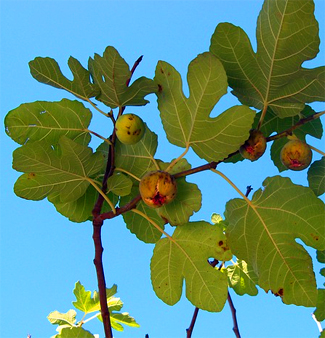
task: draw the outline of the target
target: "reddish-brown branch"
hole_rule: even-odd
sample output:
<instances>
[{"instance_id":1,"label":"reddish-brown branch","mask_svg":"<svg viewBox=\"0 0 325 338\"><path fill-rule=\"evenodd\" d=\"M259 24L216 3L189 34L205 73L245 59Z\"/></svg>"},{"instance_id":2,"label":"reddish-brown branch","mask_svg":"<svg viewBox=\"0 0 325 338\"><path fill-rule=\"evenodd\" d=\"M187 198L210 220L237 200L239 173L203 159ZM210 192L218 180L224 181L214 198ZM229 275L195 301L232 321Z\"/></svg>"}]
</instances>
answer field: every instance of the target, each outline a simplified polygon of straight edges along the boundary
<instances>
[{"instance_id":1,"label":"reddish-brown branch","mask_svg":"<svg viewBox=\"0 0 325 338\"><path fill-rule=\"evenodd\" d=\"M233 325L233 330L237 338L241 338L239 331L238 323L237 321L236 310L235 308L231 297L229 292L228 290L228 295L227 299L230 307L233 321L234 327Z\"/></svg>"},{"instance_id":2,"label":"reddish-brown branch","mask_svg":"<svg viewBox=\"0 0 325 338\"><path fill-rule=\"evenodd\" d=\"M97 277L98 283L100 304L101 308L101 313L103 321L104 330L105 338L111 338L113 337L110 319L109 309L108 308L106 294L106 284L102 259L103 249L101 238L101 232L102 224L94 224L93 229L93 238L95 249L95 253L94 264L96 268Z\"/></svg>"},{"instance_id":3,"label":"reddish-brown branch","mask_svg":"<svg viewBox=\"0 0 325 338\"><path fill-rule=\"evenodd\" d=\"M104 219L112 218L113 217L101 218L101 211L104 201L104 199L100 193L92 211L93 217L93 238L95 249L95 254L94 263L96 270L100 303L104 329L105 334L105 338L113 338L109 311L106 296L106 284L104 272L102 256L103 254L103 249L101 237L101 231ZM109 147L106 168L102 183L102 190L105 194L107 190L107 180L114 173L115 154L114 147L116 138L115 127L110 138L111 144ZM142 55L135 63L131 70L131 74L126 84L128 86L131 80L132 75L142 59ZM118 115L123 113L125 107L120 107ZM111 120L115 123L113 115L111 113ZM123 209L131 208L133 204ZM136 199L135 205L139 201Z\"/></svg>"}]
</instances>

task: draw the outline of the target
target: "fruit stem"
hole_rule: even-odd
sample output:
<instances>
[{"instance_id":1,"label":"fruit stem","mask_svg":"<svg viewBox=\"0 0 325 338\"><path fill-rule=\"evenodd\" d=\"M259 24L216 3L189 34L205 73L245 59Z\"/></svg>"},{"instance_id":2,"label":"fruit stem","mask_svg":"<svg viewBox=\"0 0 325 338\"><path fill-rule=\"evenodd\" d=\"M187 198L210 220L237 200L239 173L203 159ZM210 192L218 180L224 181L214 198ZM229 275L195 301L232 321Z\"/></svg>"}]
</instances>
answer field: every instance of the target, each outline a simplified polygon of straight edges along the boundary
<instances>
[{"instance_id":1,"label":"fruit stem","mask_svg":"<svg viewBox=\"0 0 325 338\"><path fill-rule=\"evenodd\" d=\"M86 101L95 109L99 112L106 117L110 117L110 114L105 113L105 112L98 108L96 104L92 102L89 98L86 98Z\"/></svg>"},{"instance_id":2,"label":"fruit stem","mask_svg":"<svg viewBox=\"0 0 325 338\"><path fill-rule=\"evenodd\" d=\"M107 196L97 185L92 179L88 178L87 179L89 182L99 193L109 205L112 210L114 214L116 214L116 210L114 205L113 204Z\"/></svg>"},{"instance_id":3,"label":"fruit stem","mask_svg":"<svg viewBox=\"0 0 325 338\"><path fill-rule=\"evenodd\" d=\"M211 169L213 172L219 175L223 178L238 192L245 200L250 206L251 202L244 193L242 193L238 187L226 176L221 172L215 169Z\"/></svg>"},{"instance_id":4,"label":"fruit stem","mask_svg":"<svg viewBox=\"0 0 325 338\"><path fill-rule=\"evenodd\" d=\"M178 162L179 161L186 155L189 150L189 144L187 144L185 151L177 158L172 161L166 169L165 171L168 172L172 171L171 170Z\"/></svg>"},{"instance_id":5,"label":"fruit stem","mask_svg":"<svg viewBox=\"0 0 325 338\"><path fill-rule=\"evenodd\" d=\"M144 213L137 209L132 209L131 211L141 216L147 220L149 222L159 231L163 234L170 240L174 243L176 244L175 240L167 233L156 223Z\"/></svg>"},{"instance_id":6,"label":"fruit stem","mask_svg":"<svg viewBox=\"0 0 325 338\"><path fill-rule=\"evenodd\" d=\"M101 139L107 143L109 144L107 145L111 145L112 143L106 138L97 133L86 128L87 129L84 129L85 132L89 132L89 133L94 135Z\"/></svg>"},{"instance_id":7,"label":"fruit stem","mask_svg":"<svg viewBox=\"0 0 325 338\"><path fill-rule=\"evenodd\" d=\"M130 176L134 178L135 180L140 181L142 180L133 174L124 169L120 168L116 167L118 168L115 168L115 171L117 171L125 173Z\"/></svg>"},{"instance_id":8,"label":"fruit stem","mask_svg":"<svg viewBox=\"0 0 325 338\"><path fill-rule=\"evenodd\" d=\"M325 152L322 151L317 148L314 147L309 144L308 144L310 148L316 152L317 152L323 156L325 156Z\"/></svg>"},{"instance_id":9,"label":"fruit stem","mask_svg":"<svg viewBox=\"0 0 325 338\"><path fill-rule=\"evenodd\" d=\"M257 130L260 130L261 127L265 117L267 110L268 106L266 105L265 105L262 112L258 123Z\"/></svg>"}]
</instances>

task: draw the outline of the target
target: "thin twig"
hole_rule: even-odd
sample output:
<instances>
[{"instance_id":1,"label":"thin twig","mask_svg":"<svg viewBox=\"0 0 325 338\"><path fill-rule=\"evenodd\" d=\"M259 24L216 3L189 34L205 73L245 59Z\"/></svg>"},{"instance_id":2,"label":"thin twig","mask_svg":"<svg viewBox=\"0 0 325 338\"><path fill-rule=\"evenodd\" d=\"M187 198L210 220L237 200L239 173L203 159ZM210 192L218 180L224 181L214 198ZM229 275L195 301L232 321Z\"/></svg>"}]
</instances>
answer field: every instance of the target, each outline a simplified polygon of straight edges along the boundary
<instances>
[{"instance_id":1,"label":"thin twig","mask_svg":"<svg viewBox=\"0 0 325 338\"><path fill-rule=\"evenodd\" d=\"M235 308L231 297L229 291L228 292L228 298L227 298L231 311L233 321L234 327L233 325L233 330L236 336L236 338L241 338L239 331L238 323L237 321L236 310Z\"/></svg>"},{"instance_id":2,"label":"thin twig","mask_svg":"<svg viewBox=\"0 0 325 338\"><path fill-rule=\"evenodd\" d=\"M191 338L195 323L198 315L199 309L197 306L194 311L194 314L193 314L191 322L189 328L186 329L187 336L185 337L190 338Z\"/></svg>"},{"instance_id":3,"label":"thin twig","mask_svg":"<svg viewBox=\"0 0 325 338\"><path fill-rule=\"evenodd\" d=\"M232 316L233 322L233 330L236 336L236 338L240 338L241 337L240 335L237 318L236 314L236 310L230 294L228 290L228 294L227 298L230 308ZM246 187L246 191L245 195L247 198L253 189L250 185Z\"/></svg>"}]
</instances>

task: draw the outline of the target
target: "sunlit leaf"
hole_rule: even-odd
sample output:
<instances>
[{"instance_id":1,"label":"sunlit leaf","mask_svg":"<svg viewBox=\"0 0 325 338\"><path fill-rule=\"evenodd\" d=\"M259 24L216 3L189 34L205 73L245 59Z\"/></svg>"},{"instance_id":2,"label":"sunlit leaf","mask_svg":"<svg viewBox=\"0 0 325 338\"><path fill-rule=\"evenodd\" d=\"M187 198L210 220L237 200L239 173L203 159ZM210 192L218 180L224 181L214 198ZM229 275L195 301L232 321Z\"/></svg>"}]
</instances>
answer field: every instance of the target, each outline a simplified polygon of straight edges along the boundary
<instances>
[{"instance_id":1,"label":"sunlit leaf","mask_svg":"<svg viewBox=\"0 0 325 338\"><path fill-rule=\"evenodd\" d=\"M64 136L59 140L59 149L53 149L50 144L41 141L37 142L29 143L15 150L13 154L13 168L19 171L26 172L16 180L14 189L16 194L23 198L35 200L40 200L54 193L60 193L60 202L69 202L74 201L81 197L86 191L90 183L89 177L97 173L102 169L104 159L101 153L97 153L93 154L91 149L75 142Z\"/></svg>"},{"instance_id":2,"label":"sunlit leaf","mask_svg":"<svg viewBox=\"0 0 325 338\"><path fill-rule=\"evenodd\" d=\"M315 309L314 314L317 320L320 322L324 320L325 320L325 289L319 289L318 292L318 297L316 307L316 311Z\"/></svg>"},{"instance_id":3,"label":"sunlit leaf","mask_svg":"<svg viewBox=\"0 0 325 338\"><path fill-rule=\"evenodd\" d=\"M150 101L144 99L145 96L156 91L157 87L152 80L144 77L142 77L133 82L130 86L127 86L127 82L131 77L131 72L128 65L118 52L114 47L108 46L102 56L95 54L93 59L89 58L89 69L94 80L94 83L98 85L101 90L100 94L95 97L106 105L112 108L127 106L137 106L146 104Z\"/></svg>"},{"instance_id":4,"label":"sunlit leaf","mask_svg":"<svg viewBox=\"0 0 325 338\"><path fill-rule=\"evenodd\" d=\"M70 310L66 313L61 313L57 311L54 311L49 314L47 318L50 322L51 324L56 325L54 324L61 325L67 325L65 324L72 326L76 321L76 311L74 310Z\"/></svg>"},{"instance_id":5,"label":"sunlit leaf","mask_svg":"<svg viewBox=\"0 0 325 338\"><path fill-rule=\"evenodd\" d=\"M87 314L95 311L99 311L100 309L99 299L95 300L91 295L91 291L86 291L84 286L78 281L75 285L73 292L76 297L76 301L73 302L73 305L79 310Z\"/></svg>"},{"instance_id":6,"label":"sunlit leaf","mask_svg":"<svg viewBox=\"0 0 325 338\"><path fill-rule=\"evenodd\" d=\"M312 189L317 196L324 194L325 190L325 157L322 157L321 159L312 163L308 171L308 180L310 188Z\"/></svg>"},{"instance_id":7,"label":"sunlit leaf","mask_svg":"<svg viewBox=\"0 0 325 338\"><path fill-rule=\"evenodd\" d=\"M132 186L132 180L125 175L120 173L116 174L115 174L108 178L107 183L107 191L109 192L113 192L115 195L120 196L125 196L129 194L130 194Z\"/></svg>"},{"instance_id":8,"label":"sunlit leaf","mask_svg":"<svg viewBox=\"0 0 325 338\"><path fill-rule=\"evenodd\" d=\"M253 296L257 295L258 291L256 287L257 282L258 278L252 268L244 261L238 259L236 263L227 267L227 271L229 284L234 290L238 295L242 295L247 294Z\"/></svg>"},{"instance_id":9,"label":"sunlit leaf","mask_svg":"<svg viewBox=\"0 0 325 338\"><path fill-rule=\"evenodd\" d=\"M137 236L137 238L146 243L155 243L162 237L162 232L153 226L153 224L143 217L131 211L129 211L123 214L123 218L125 222L127 227L131 232ZM150 208L144 204L145 203L141 201L137 204L136 209L140 211L150 218L156 224L164 231L164 224L167 222L161 218L157 213L156 210ZM137 186L132 189L132 193L128 196L121 198L121 205L124 205L128 203L139 194L139 190Z\"/></svg>"},{"instance_id":10,"label":"sunlit leaf","mask_svg":"<svg viewBox=\"0 0 325 338\"><path fill-rule=\"evenodd\" d=\"M111 316L111 320L112 326L115 330L122 331L124 330L123 326L120 324L123 324L132 327L140 327L140 325L136 322L134 318L129 315L129 313L125 312L123 313L112 313ZM118 327L119 329L116 328Z\"/></svg>"},{"instance_id":11,"label":"sunlit leaf","mask_svg":"<svg viewBox=\"0 0 325 338\"><path fill-rule=\"evenodd\" d=\"M88 144L90 140L90 136L87 129L89 125L92 115L91 111L87 109L81 102L64 99L58 102L37 101L32 103L25 103L8 113L5 119L5 125L7 134L16 142L20 144L24 144L29 141L45 141L53 144L57 144L60 137L64 135L71 139L83 144Z\"/></svg>"},{"instance_id":12,"label":"sunlit leaf","mask_svg":"<svg viewBox=\"0 0 325 338\"><path fill-rule=\"evenodd\" d=\"M293 184L290 179L278 176L269 178L263 182L264 190L257 190L254 194L252 200L234 199L228 202L226 206L227 236L232 252L239 258L244 260L253 267L254 271L258 277L258 285L267 291L271 290L276 295L281 296L284 303L308 306L315 306L317 298L317 288L311 258L303 246L297 243L294 239L299 238L307 245L320 250L325 250L324 220L325 216L325 209L324 204L309 188Z\"/></svg>"},{"instance_id":13,"label":"sunlit leaf","mask_svg":"<svg viewBox=\"0 0 325 338\"><path fill-rule=\"evenodd\" d=\"M190 63L187 77L190 93L189 98L185 97L182 88L182 81L180 75L172 66L165 62L159 61L156 68L155 80L159 87L158 95L158 107L160 111L163 125L168 139L171 143L181 147L189 146L202 158L208 161L215 161L222 160L240 147L249 136L249 131L256 113L245 106L235 106L214 118L209 117L211 112L215 105L227 90L227 77L222 65L219 60L210 53L202 53Z\"/></svg>"},{"instance_id":14,"label":"sunlit leaf","mask_svg":"<svg viewBox=\"0 0 325 338\"><path fill-rule=\"evenodd\" d=\"M232 257L226 244L226 239L220 227L202 221L184 224L177 227L172 237L160 239L156 244L151 262L151 278L154 290L159 298L163 300L166 304L172 305L178 302L182 294L182 290L184 279L186 287L186 296L193 305L205 310L212 311L221 311L227 298L227 278L225 274L218 269L213 268L207 261L210 257L220 260L227 260Z\"/></svg>"},{"instance_id":15,"label":"sunlit leaf","mask_svg":"<svg viewBox=\"0 0 325 338\"><path fill-rule=\"evenodd\" d=\"M95 338L95 336L88 331L86 330L82 327L72 327L70 328L64 328L60 331L61 332L54 337L56 338Z\"/></svg>"},{"instance_id":16,"label":"sunlit leaf","mask_svg":"<svg viewBox=\"0 0 325 338\"><path fill-rule=\"evenodd\" d=\"M30 70L33 77L38 81L52 86L57 88L64 89L81 99L86 100L91 97L98 95L100 91L99 87L97 85L90 82L90 72L82 66L79 61L71 56L68 61L69 67L73 75L73 81L70 80L63 75L58 64L54 59L47 57L38 57L29 62Z\"/></svg>"},{"instance_id":17,"label":"sunlit leaf","mask_svg":"<svg viewBox=\"0 0 325 338\"><path fill-rule=\"evenodd\" d=\"M324 101L325 67L310 69L304 68L300 65L305 61L315 58L319 50L318 24L314 15L314 4L312 0L265 0L258 18L256 35L257 41L257 53L254 52L248 37L242 29L229 23L222 23L218 25L211 39L210 51L219 58L226 70L230 87L233 88L233 92L243 104L262 110L268 106L280 117L284 117L297 115L304 107L305 103L317 101Z\"/></svg>"},{"instance_id":18,"label":"sunlit leaf","mask_svg":"<svg viewBox=\"0 0 325 338\"><path fill-rule=\"evenodd\" d=\"M158 214L172 225L177 225L185 223L189 221L189 219L194 213L199 211L201 207L202 196L201 192L196 184L187 182L184 177L177 179L177 194L175 199L170 203L157 209Z\"/></svg>"}]
</instances>

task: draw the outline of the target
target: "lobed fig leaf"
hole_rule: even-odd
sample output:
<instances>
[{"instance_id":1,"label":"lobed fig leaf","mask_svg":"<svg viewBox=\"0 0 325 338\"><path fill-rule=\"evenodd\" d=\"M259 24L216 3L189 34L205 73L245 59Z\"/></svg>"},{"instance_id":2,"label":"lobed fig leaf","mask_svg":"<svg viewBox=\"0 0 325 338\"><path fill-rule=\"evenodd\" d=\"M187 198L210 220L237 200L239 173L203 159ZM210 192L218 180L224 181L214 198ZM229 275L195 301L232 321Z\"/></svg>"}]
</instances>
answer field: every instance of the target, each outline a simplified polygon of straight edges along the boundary
<instances>
[{"instance_id":1,"label":"lobed fig leaf","mask_svg":"<svg viewBox=\"0 0 325 338\"><path fill-rule=\"evenodd\" d=\"M164 129L170 142L181 147L191 147L199 157L209 161L215 161L222 160L232 153L238 150L248 137L256 113L247 106L235 106L220 114L216 117L210 117L211 111L219 100L227 91L227 76L220 61L210 53L206 52L197 56L189 65L187 76L190 94L188 98L183 94L181 76L168 62L158 61L154 78L159 88L157 95L158 106Z\"/></svg>"},{"instance_id":2,"label":"lobed fig leaf","mask_svg":"<svg viewBox=\"0 0 325 338\"><path fill-rule=\"evenodd\" d=\"M95 84L100 88L101 92L96 97L96 99L113 109L117 107L146 105L149 101L143 98L148 94L153 93L157 90L156 84L150 79L145 77L141 77L136 80L128 87L128 83L131 77L131 73L129 66L114 47L108 46L105 50L102 56L95 54L93 58L89 58L88 67Z\"/></svg>"},{"instance_id":3,"label":"lobed fig leaf","mask_svg":"<svg viewBox=\"0 0 325 338\"><path fill-rule=\"evenodd\" d=\"M317 287L311 258L303 246L296 242L297 238L301 239L305 244L319 250L325 250L324 220L325 216L325 207L323 202L317 198L310 188L293 184L289 178L278 176L268 178L263 182L264 190L257 190L254 194L252 200L244 199L234 199L228 202L226 206L225 218L227 226L226 233L232 252L240 259L244 260L253 268L258 280L258 285L266 291L271 290L272 293L281 297L284 303L306 306L315 306L317 298Z\"/></svg>"},{"instance_id":4,"label":"lobed fig leaf","mask_svg":"<svg viewBox=\"0 0 325 338\"><path fill-rule=\"evenodd\" d=\"M38 101L30 103L25 103L10 111L5 118L6 133L16 142L22 145L28 142L41 141L45 141L53 145L57 144L61 136L65 136L81 144L87 145L90 140L88 129L92 116L92 112L80 102L63 99L60 101L52 102L42 101Z\"/></svg>"},{"instance_id":5,"label":"lobed fig leaf","mask_svg":"<svg viewBox=\"0 0 325 338\"><path fill-rule=\"evenodd\" d=\"M218 260L229 260L232 256L227 245L227 240L221 228L203 221L183 224L177 227L172 237L164 238L160 239L155 246L151 263L151 279L154 290L159 298L169 305L173 305L178 302L182 294L183 283L185 279L186 291L186 296L193 305L205 310L216 312L221 311L227 299L227 279L226 274L218 269L212 267L208 262L208 258L214 258Z\"/></svg>"},{"instance_id":6,"label":"lobed fig leaf","mask_svg":"<svg viewBox=\"0 0 325 338\"><path fill-rule=\"evenodd\" d=\"M257 52L254 51L248 36L241 28L229 23L219 23L211 39L210 51L221 61L227 73L229 85L241 103L262 110L268 106L278 116L282 118L291 116L298 115L306 103L318 101L324 102L325 66L310 69L301 67L302 63L316 57L320 44L318 23L314 14L314 2L309 0L289 0L283 1L265 0L257 22L256 36L257 40Z\"/></svg>"},{"instance_id":7,"label":"lobed fig leaf","mask_svg":"<svg viewBox=\"0 0 325 338\"><path fill-rule=\"evenodd\" d=\"M38 81L45 84L50 85L57 88L66 90L81 99L87 101L87 99L95 96L100 93L100 89L97 85L90 82L90 74L88 70L83 67L79 61L71 56L68 61L69 67L73 75L73 79L72 81L66 78L62 73L58 64L54 59L47 57L37 57L33 60L29 62L30 71L32 76Z\"/></svg>"}]
</instances>

